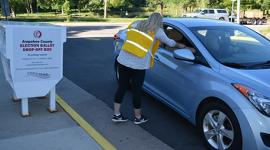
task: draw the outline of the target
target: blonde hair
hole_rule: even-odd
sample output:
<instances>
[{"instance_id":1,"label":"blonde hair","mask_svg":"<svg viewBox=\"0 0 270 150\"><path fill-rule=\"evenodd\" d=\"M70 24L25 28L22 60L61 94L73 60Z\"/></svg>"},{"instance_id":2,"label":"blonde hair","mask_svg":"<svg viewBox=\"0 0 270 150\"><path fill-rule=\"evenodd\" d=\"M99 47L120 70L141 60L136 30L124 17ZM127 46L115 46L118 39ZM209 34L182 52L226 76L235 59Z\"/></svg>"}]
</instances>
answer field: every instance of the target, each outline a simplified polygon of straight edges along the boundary
<instances>
[{"instance_id":1,"label":"blonde hair","mask_svg":"<svg viewBox=\"0 0 270 150\"><path fill-rule=\"evenodd\" d=\"M159 28L162 28L162 17L160 13L152 13L147 20L143 20L137 25L136 29L138 29L140 31L147 33L152 32L156 33Z\"/></svg>"}]
</instances>

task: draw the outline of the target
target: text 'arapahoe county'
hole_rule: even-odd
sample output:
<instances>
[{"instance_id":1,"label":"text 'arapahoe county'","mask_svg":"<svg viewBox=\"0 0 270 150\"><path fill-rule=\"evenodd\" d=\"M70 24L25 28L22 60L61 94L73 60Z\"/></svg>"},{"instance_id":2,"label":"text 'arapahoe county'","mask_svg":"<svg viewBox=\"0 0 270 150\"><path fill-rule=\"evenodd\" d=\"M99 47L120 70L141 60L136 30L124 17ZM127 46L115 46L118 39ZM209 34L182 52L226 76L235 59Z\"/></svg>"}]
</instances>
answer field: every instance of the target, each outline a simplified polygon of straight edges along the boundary
<instances>
[{"instance_id":1,"label":"text 'arapahoe county'","mask_svg":"<svg viewBox=\"0 0 270 150\"><path fill-rule=\"evenodd\" d=\"M21 45L20 43L20 48L22 48L22 50L27 52L28 51L52 51L53 47L54 49L55 44L53 44L53 41L49 40L50 41L40 40L41 41L33 40L22 40Z\"/></svg>"}]
</instances>

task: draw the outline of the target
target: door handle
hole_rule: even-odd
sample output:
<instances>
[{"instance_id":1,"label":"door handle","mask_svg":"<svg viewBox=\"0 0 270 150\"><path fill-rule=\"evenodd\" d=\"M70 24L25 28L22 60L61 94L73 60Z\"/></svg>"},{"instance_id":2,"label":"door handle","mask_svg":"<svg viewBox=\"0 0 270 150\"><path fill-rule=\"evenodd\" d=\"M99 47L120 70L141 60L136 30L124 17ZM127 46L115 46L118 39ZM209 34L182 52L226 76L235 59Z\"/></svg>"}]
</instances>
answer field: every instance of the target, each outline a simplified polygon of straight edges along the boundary
<instances>
[{"instance_id":1,"label":"door handle","mask_svg":"<svg viewBox=\"0 0 270 150\"><path fill-rule=\"evenodd\" d=\"M159 57L156 55L155 54L154 59L157 61L159 61Z\"/></svg>"}]
</instances>

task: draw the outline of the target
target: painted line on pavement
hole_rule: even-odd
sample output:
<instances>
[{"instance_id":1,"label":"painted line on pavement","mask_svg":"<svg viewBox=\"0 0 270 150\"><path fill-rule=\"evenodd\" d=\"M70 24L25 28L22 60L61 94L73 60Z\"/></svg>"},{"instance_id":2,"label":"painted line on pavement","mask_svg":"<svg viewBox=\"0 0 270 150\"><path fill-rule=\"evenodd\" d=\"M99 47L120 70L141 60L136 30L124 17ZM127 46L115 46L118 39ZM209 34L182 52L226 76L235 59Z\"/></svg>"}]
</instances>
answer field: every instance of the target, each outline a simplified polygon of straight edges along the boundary
<instances>
[{"instance_id":1,"label":"painted line on pavement","mask_svg":"<svg viewBox=\"0 0 270 150\"><path fill-rule=\"evenodd\" d=\"M77 122L94 140L105 150L118 150L107 140L97 131L86 121L71 107L59 96L57 94L56 100L59 105Z\"/></svg>"}]
</instances>

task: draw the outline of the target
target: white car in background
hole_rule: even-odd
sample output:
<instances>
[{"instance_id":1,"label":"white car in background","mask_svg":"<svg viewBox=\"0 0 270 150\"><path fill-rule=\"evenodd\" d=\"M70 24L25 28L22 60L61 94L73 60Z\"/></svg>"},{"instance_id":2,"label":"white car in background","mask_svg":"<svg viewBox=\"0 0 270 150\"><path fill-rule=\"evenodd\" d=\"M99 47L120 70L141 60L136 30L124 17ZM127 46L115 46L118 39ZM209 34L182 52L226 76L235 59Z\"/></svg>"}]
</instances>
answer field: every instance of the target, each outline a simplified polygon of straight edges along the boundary
<instances>
[{"instance_id":1,"label":"white car in background","mask_svg":"<svg viewBox=\"0 0 270 150\"><path fill-rule=\"evenodd\" d=\"M184 14L183 17L189 17L198 18L202 18L215 19L229 21L229 14L227 10L225 9L213 9L205 8L203 9L199 9L195 11L192 13Z\"/></svg>"}]
</instances>

